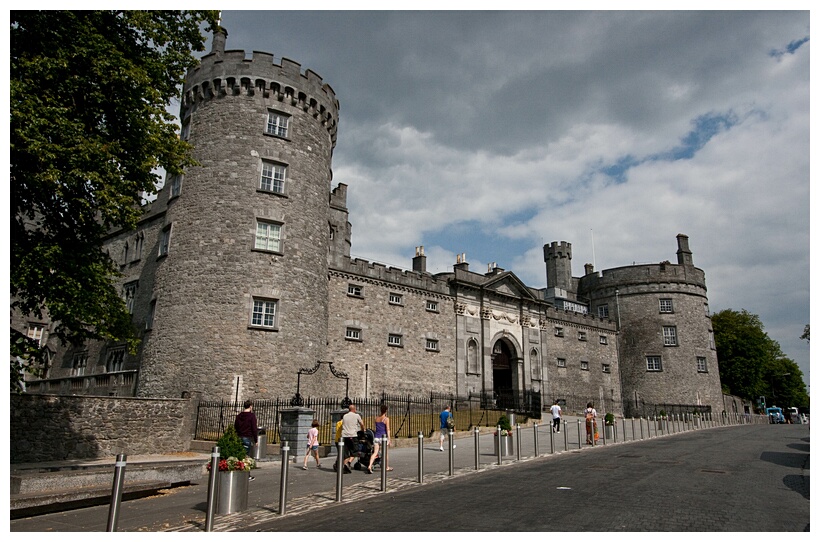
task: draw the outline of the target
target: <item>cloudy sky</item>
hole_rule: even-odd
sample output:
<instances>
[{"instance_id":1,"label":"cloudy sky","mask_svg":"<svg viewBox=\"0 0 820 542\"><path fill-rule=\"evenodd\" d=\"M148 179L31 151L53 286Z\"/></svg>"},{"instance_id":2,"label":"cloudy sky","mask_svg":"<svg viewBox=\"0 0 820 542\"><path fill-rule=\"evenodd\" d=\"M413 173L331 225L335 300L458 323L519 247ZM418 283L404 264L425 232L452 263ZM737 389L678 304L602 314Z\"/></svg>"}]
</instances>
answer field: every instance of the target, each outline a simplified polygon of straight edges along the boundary
<instances>
[{"instance_id":1,"label":"cloudy sky","mask_svg":"<svg viewBox=\"0 0 820 542\"><path fill-rule=\"evenodd\" d=\"M472 271L485 272L489 261L514 272L531 287L546 287L542 245L554 241L572 242L574 276L582 275L585 262L599 269L676 259L676 234L688 234L695 264L706 272L711 309L745 309L760 316L768 333L809 377L809 347L799 337L809 320L810 249L809 152L809 11L724 12L554 11L522 12L224 11L222 22L228 33L227 49L263 50L295 61L319 74L334 89L341 104L333 183L347 183L354 256L408 269L416 246L423 245L431 272L450 271L458 253L464 253Z\"/></svg>"}]
</instances>

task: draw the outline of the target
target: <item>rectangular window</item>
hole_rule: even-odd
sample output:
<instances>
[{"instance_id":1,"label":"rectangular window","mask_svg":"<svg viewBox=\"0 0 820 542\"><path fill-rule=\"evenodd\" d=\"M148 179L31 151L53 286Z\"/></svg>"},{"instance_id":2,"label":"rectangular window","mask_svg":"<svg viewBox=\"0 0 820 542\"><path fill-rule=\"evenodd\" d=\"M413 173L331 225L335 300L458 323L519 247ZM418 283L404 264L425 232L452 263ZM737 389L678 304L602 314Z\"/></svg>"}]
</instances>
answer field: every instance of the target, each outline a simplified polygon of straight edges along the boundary
<instances>
[{"instance_id":1,"label":"rectangular window","mask_svg":"<svg viewBox=\"0 0 820 542\"><path fill-rule=\"evenodd\" d=\"M83 376L85 373L88 357L88 352L82 352L74 354L72 364L72 376Z\"/></svg>"},{"instance_id":2,"label":"rectangular window","mask_svg":"<svg viewBox=\"0 0 820 542\"><path fill-rule=\"evenodd\" d=\"M345 336L346 340L357 341L362 341L361 334L361 330L357 328L348 327L345 332Z\"/></svg>"},{"instance_id":3,"label":"rectangular window","mask_svg":"<svg viewBox=\"0 0 820 542\"><path fill-rule=\"evenodd\" d=\"M611 373L611 369L609 364L602 364L602 372L607 374Z\"/></svg>"},{"instance_id":4,"label":"rectangular window","mask_svg":"<svg viewBox=\"0 0 820 542\"><path fill-rule=\"evenodd\" d=\"M587 361L581 361L581 370L589 371L589 362Z\"/></svg>"},{"instance_id":5,"label":"rectangular window","mask_svg":"<svg viewBox=\"0 0 820 542\"><path fill-rule=\"evenodd\" d=\"M585 331L578 331L578 340L581 341L586 341L587 339L587 335Z\"/></svg>"},{"instance_id":6,"label":"rectangular window","mask_svg":"<svg viewBox=\"0 0 820 542\"><path fill-rule=\"evenodd\" d=\"M706 357L697 357L696 360L697 372L704 373L708 372L707 369Z\"/></svg>"},{"instance_id":7,"label":"rectangular window","mask_svg":"<svg viewBox=\"0 0 820 542\"><path fill-rule=\"evenodd\" d=\"M673 313L673 303L672 299L664 298L659 300L659 309L660 313Z\"/></svg>"},{"instance_id":8,"label":"rectangular window","mask_svg":"<svg viewBox=\"0 0 820 542\"><path fill-rule=\"evenodd\" d=\"M281 252L281 225L273 223L257 220L256 232L254 245L254 249L275 252Z\"/></svg>"},{"instance_id":9,"label":"rectangular window","mask_svg":"<svg viewBox=\"0 0 820 542\"><path fill-rule=\"evenodd\" d=\"M32 340L36 341L38 347L42 345L43 333L45 328L45 324L33 323L29 323L27 331L27 337Z\"/></svg>"},{"instance_id":10,"label":"rectangular window","mask_svg":"<svg viewBox=\"0 0 820 542\"><path fill-rule=\"evenodd\" d=\"M170 198L174 198L180 195L181 191L182 175L176 175L171 178L170 187Z\"/></svg>"},{"instance_id":11,"label":"rectangular window","mask_svg":"<svg viewBox=\"0 0 820 542\"><path fill-rule=\"evenodd\" d=\"M704 303L704 307L705 313L706 316L710 316L709 307L708 303Z\"/></svg>"},{"instance_id":12,"label":"rectangular window","mask_svg":"<svg viewBox=\"0 0 820 542\"><path fill-rule=\"evenodd\" d=\"M106 372L122 371L124 362L125 351L125 347L120 347L112 349L108 353L106 363Z\"/></svg>"},{"instance_id":13,"label":"rectangular window","mask_svg":"<svg viewBox=\"0 0 820 542\"><path fill-rule=\"evenodd\" d=\"M162 257L167 255L169 251L170 244L171 226L164 228L160 234L159 250L158 257Z\"/></svg>"},{"instance_id":14,"label":"rectangular window","mask_svg":"<svg viewBox=\"0 0 820 542\"><path fill-rule=\"evenodd\" d=\"M708 330L709 336L709 340L710 348L713 350L717 349L716 348L714 338L714 334L712 330Z\"/></svg>"},{"instance_id":15,"label":"rectangular window","mask_svg":"<svg viewBox=\"0 0 820 542\"><path fill-rule=\"evenodd\" d=\"M402 346L402 336L398 334L389 334L388 337L388 345L391 346L398 346L398 347Z\"/></svg>"},{"instance_id":16,"label":"rectangular window","mask_svg":"<svg viewBox=\"0 0 820 542\"><path fill-rule=\"evenodd\" d=\"M661 361L661 356L647 356L646 359L647 367L647 371L653 371L657 372L662 370Z\"/></svg>"},{"instance_id":17,"label":"rectangular window","mask_svg":"<svg viewBox=\"0 0 820 542\"><path fill-rule=\"evenodd\" d=\"M125 284L123 287L123 295L126 305L127 310L129 314L133 314L135 298L138 282L136 281Z\"/></svg>"},{"instance_id":18,"label":"rectangular window","mask_svg":"<svg viewBox=\"0 0 820 542\"><path fill-rule=\"evenodd\" d=\"M564 358L557 358L557 367L563 368L566 367L566 359Z\"/></svg>"},{"instance_id":19,"label":"rectangular window","mask_svg":"<svg viewBox=\"0 0 820 542\"><path fill-rule=\"evenodd\" d=\"M156 300L151 300L148 313L146 317L145 326L145 330L151 330L153 326L154 319L156 306Z\"/></svg>"},{"instance_id":20,"label":"rectangular window","mask_svg":"<svg viewBox=\"0 0 820 542\"><path fill-rule=\"evenodd\" d=\"M608 304L603 304L605 305L599 305L598 308L598 317L601 318L609 318Z\"/></svg>"},{"instance_id":21,"label":"rectangular window","mask_svg":"<svg viewBox=\"0 0 820 542\"><path fill-rule=\"evenodd\" d=\"M264 161L262 167L259 189L264 191L284 194L287 166Z\"/></svg>"},{"instance_id":22,"label":"rectangular window","mask_svg":"<svg viewBox=\"0 0 820 542\"><path fill-rule=\"evenodd\" d=\"M389 303L393 305L402 305L403 303L403 298L402 294L392 293L393 292L389 293Z\"/></svg>"},{"instance_id":23,"label":"rectangular window","mask_svg":"<svg viewBox=\"0 0 820 542\"><path fill-rule=\"evenodd\" d=\"M676 326L663 326L663 336L664 346L677 346L678 342L677 341Z\"/></svg>"},{"instance_id":24,"label":"rectangular window","mask_svg":"<svg viewBox=\"0 0 820 542\"><path fill-rule=\"evenodd\" d=\"M251 321L251 325L255 327L260 327L274 329L276 326L277 304L279 303L275 300L254 299Z\"/></svg>"},{"instance_id":25,"label":"rectangular window","mask_svg":"<svg viewBox=\"0 0 820 542\"><path fill-rule=\"evenodd\" d=\"M265 133L281 137L288 137L289 116L273 111L269 111L268 116Z\"/></svg>"},{"instance_id":26,"label":"rectangular window","mask_svg":"<svg viewBox=\"0 0 820 542\"><path fill-rule=\"evenodd\" d=\"M358 285L348 284L348 291L347 289L348 296L359 297L363 297L362 291L362 287Z\"/></svg>"},{"instance_id":27,"label":"rectangular window","mask_svg":"<svg viewBox=\"0 0 820 542\"><path fill-rule=\"evenodd\" d=\"M439 349L439 341L435 339L428 339L430 338L426 339L426 350L431 351L438 351Z\"/></svg>"},{"instance_id":28,"label":"rectangular window","mask_svg":"<svg viewBox=\"0 0 820 542\"><path fill-rule=\"evenodd\" d=\"M603 335L600 335L599 338L599 343L603 345L607 345L608 344L608 340L607 336Z\"/></svg>"},{"instance_id":29,"label":"rectangular window","mask_svg":"<svg viewBox=\"0 0 820 542\"><path fill-rule=\"evenodd\" d=\"M564 331L562 327L555 326L555 336L558 337L564 337Z\"/></svg>"},{"instance_id":30,"label":"rectangular window","mask_svg":"<svg viewBox=\"0 0 820 542\"><path fill-rule=\"evenodd\" d=\"M439 312L438 302L437 301L427 300L426 303L426 310L430 312Z\"/></svg>"}]
</instances>

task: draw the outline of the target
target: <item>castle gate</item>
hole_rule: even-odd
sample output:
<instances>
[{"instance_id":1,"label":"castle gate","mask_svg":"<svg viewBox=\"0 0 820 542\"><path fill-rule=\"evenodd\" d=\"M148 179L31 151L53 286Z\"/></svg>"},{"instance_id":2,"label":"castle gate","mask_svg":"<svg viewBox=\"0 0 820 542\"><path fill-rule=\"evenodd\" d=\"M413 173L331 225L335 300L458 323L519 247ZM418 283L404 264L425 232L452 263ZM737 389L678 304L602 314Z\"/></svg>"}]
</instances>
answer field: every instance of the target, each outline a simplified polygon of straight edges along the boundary
<instances>
[{"instance_id":1,"label":"castle gate","mask_svg":"<svg viewBox=\"0 0 820 542\"><path fill-rule=\"evenodd\" d=\"M501 338L494 344L491 357L492 361L493 387L493 395L499 408L513 408L517 403L517 383L518 381L516 361L519 357L516 355L515 346L507 339Z\"/></svg>"}]
</instances>

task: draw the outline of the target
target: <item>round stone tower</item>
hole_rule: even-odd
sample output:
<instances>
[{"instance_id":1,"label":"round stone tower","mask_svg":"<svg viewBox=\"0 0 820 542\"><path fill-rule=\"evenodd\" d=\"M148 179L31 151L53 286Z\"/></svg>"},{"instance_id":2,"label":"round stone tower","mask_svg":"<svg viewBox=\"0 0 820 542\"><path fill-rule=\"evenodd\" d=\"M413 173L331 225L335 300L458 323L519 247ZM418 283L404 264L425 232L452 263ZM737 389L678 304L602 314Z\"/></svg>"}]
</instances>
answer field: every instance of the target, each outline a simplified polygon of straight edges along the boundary
<instances>
[{"instance_id":1,"label":"round stone tower","mask_svg":"<svg viewBox=\"0 0 820 542\"><path fill-rule=\"evenodd\" d=\"M153 293L153 319L144 341L138 395L177 397L184 391L198 391L209 399L288 396L294 393L298 370L323 360L327 342L329 207L332 154L336 139L339 105L334 92L314 71L301 72L300 65L284 58L276 65L273 54L225 50L226 32L215 33L212 51L187 73L181 104L182 138L191 142L198 165L187 170L181 179L169 179L159 198L166 198L164 227L160 235Z\"/></svg>"},{"instance_id":2,"label":"round stone tower","mask_svg":"<svg viewBox=\"0 0 820 542\"><path fill-rule=\"evenodd\" d=\"M578 295L589 300L591 313L614 320L619 331L618 338L619 363L625 416L655 415L659 409L678 412L676 405L686 405L685 411L691 412L698 405L710 405L714 414L722 411L722 396L717 359L712 332L704 272L694 266L687 236L678 234L677 265L668 261L657 264L634 265L605 270L600 274L593 271L592 266L586 266L586 275L579 279Z\"/></svg>"}]
</instances>

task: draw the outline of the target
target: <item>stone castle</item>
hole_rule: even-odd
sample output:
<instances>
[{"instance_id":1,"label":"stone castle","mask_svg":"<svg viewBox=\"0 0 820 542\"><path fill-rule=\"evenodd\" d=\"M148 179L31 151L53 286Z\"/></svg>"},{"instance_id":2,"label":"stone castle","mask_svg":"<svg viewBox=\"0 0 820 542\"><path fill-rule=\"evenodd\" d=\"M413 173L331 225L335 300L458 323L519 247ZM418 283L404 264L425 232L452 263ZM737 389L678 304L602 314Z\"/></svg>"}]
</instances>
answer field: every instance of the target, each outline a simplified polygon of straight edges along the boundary
<instances>
[{"instance_id":1,"label":"stone castle","mask_svg":"<svg viewBox=\"0 0 820 542\"><path fill-rule=\"evenodd\" d=\"M490 401L523 399L545 408L556 399L573 397L584 404L593 400L599 410L629 415L647 404L701 405L721 410L722 396L703 271L694 266L687 236L677 235L677 262L619 267L598 272L586 264L583 277L572 277L572 244L558 241L544 246L547 288L527 287L515 274L492 264L485 274L470 270L464 254L459 255L451 273L427 273L423 247L417 247L409 270L351 258L352 229L346 204L348 186L339 182L333 189L331 162L337 135L339 103L333 89L316 74L285 58L277 65L270 53L225 50L227 32L214 35L213 48L187 76L181 103L182 137L191 143L199 165L168 179L134 231L113 231L103 244L120 268L122 292L142 339L139 351L131 356L122 344L91 344L69 349L48 340L49 322L13 317L13 324L49 346L53 354L46 379L28 382L28 391L175 398L194 391L209 399L292 397L298 382L303 396L371 397L380 393L480 395Z\"/></svg>"}]
</instances>

